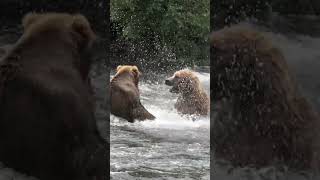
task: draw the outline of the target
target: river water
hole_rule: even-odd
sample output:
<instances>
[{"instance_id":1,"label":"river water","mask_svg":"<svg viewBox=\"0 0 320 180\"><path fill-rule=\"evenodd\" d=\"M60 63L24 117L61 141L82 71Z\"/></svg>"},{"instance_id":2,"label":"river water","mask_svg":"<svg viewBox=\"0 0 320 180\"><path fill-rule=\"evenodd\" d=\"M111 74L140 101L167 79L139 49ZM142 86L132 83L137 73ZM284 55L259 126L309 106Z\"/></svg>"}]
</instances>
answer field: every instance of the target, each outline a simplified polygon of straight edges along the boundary
<instances>
[{"instance_id":1,"label":"river water","mask_svg":"<svg viewBox=\"0 0 320 180\"><path fill-rule=\"evenodd\" d=\"M271 28L263 26L259 26L246 23L242 23L243 26L249 26L252 28L262 31L265 36L272 41L274 45L282 51L288 63L291 73L295 78L302 93L310 102L317 111L320 112L320 56L320 32L311 31L317 28L312 28L312 23L309 23L310 29L309 33L294 32L293 28L290 33L286 33L288 26L282 29L281 26ZM319 180L320 176L307 171L300 172L289 170L287 167L271 166L258 169L251 167L246 167L240 168L231 166L229 162L213 158L214 163L212 169L211 179L217 179L222 180L226 179L235 180ZM320 18L312 17L302 17L311 22L314 20L318 22ZM316 23L315 26L320 25Z\"/></svg>"},{"instance_id":2,"label":"river water","mask_svg":"<svg viewBox=\"0 0 320 180\"><path fill-rule=\"evenodd\" d=\"M145 80L140 81L139 87L141 95L141 103L157 118L153 121L148 121L129 123L125 120L112 115L110 117L111 124L110 143L110 161L111 175L112 179L121 180L125 180L166 179L170 180L177 179L209 179L210 175L210 117L198 117L182 116L178 114L174 107L177 95L169 92L170 87L164 84L164 76L157 78L152 78L152 81ZM210 74L197 72L196 74L199 78L208 94L210 89Z\"/></svg>"}]
</instances>

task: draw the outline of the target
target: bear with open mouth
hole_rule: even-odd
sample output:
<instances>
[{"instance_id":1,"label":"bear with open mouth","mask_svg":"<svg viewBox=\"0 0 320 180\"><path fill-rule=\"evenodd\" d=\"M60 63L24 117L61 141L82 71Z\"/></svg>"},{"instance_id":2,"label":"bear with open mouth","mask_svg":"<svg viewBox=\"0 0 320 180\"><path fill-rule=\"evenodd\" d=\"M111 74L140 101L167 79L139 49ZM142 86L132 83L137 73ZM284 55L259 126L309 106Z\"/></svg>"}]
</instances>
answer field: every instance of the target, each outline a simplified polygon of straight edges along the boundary
<instances>
[{"instance_id":1,"label":"bear with open mouth","mask_svg":"<svg viewBox=\"0 0 320 180\"><path fill-rule=\"evenodd\" d=\"M183 114L187 114L192 115L192 114L201 115L208 115L210 107L210 100L208 96L203 88L201 83L200 82L198 77L190 70L184 69L186 70L182 70L175 72L173 76L165 80L165 84L172 87L170 90L171 93L175 93L179 94L179 96L176 103L175 102L175 107L177 111Z\"/></svg>"}]
</instances>

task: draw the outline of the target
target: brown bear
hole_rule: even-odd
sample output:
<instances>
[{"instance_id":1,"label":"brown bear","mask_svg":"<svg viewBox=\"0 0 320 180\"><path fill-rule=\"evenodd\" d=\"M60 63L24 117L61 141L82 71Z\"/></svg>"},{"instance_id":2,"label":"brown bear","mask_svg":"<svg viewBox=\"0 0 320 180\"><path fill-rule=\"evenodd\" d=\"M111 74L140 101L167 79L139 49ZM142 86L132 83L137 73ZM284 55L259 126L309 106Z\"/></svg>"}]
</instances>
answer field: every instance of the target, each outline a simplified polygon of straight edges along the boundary
<instances>
[{"instance_id":1,"label":"brown bear","mask_svg":"<svg viewBox=\"0 0 320 180\"><path fill-rule=\"evenodd\" d=\"M216 158L222 158L228 160L235 165L244 166L251 165L259 167L280 163L294 169L318 169L320 151L319 140L319 119L318 115L307 101L300 93L294 80L290 74L288 66L285 59L280 50L275 47L262 33L248 27L237 25L211 33L211 66L212 70L211 79L211 97L214 102L222 100L228 105L223 108L230 110L229 117L220 114L214 119L211 136L211 140Z\"/></svg>"},{"instance_id":2,"label":"brown bear","mask_svg":"<svg viewBox=\"0 0 320 180\"><path fill-rule=\"evenodd\" d=\"M173 76L165 80L165 84L172 87L170 90L171 93L177 93L180 95L179 96L176 103L175 102L175 107L177 111L183 114L187 114L192 115L192 114L201 115L208 115L210 107L210 101L208 96L202 86L197 76L191 70L185 69L186 70L182 70L175 72Z\"/></svg>"},{"instance_id":3,"label":"brown bear","mask_svg":"<svg viewBox=\"0 0 320 180\"><path fill-rule=\"evenodd\" d=\"M103 139L98 131L94 114L94 104L88 74L91 61L91 46L95 40L95 35L85 17L79 14L49 13L40 14L30 13L23 18L24 33L21 37L0 60L0 161L7 166L26 174L34 176L40 179L53 180L97 180L108 179L108 155L107 142Z\"/></svg>"},{"instance_id":4,"label":"brown bear","mask_svg":"<svg viewBox=\"0 0 320 180\"><path fill-rule=\"evenodd\" d=\"M144 108L140 101L140 95L138 87L139 80L140 74L141 74L136 66L126 65L121 65L117 67L115 76L112 79L110 83L111 110L111 113L117 116L124 118L130 122L134 122L135 119L140 120L145 120L147 119L152 120L156 118Z\"/></svg>"}]
</instances>

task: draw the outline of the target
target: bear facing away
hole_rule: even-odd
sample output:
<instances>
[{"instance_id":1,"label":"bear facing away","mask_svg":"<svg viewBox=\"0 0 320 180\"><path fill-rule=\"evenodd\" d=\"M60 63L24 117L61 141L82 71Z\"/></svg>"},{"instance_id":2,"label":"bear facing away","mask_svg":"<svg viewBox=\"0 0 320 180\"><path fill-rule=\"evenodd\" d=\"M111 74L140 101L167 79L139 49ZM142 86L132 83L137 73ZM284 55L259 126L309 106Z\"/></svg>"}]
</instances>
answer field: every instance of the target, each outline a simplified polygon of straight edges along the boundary
<instances>
[{"instance_id":1,"label":"bear facing away","mask_svg":"<svg viewBox=\"0 0 320 180\"><path fill-rule=\"evenodd\" d=\"M111 110L111 113L117 116L124 118L130 122L134 122L135 119L140 120L145 120L147 119L152 120L156 118L153 115L147 111L140 101L140 93L138 87L140 73L137 67L128 65L117 66L117 71L115 76L112 79L110 83Z\"/></svg>"},{"instance_id":2,"label":"bear facing away","mask_svg":"<svg viewBox=\"0 0 320 180\"><path fill-rule=\"evenodd\" d=\"M279 163L283 164L295 169L319 169L320 142L319 129L319 116L313 109L309 103L299 92L295 82L290 73L285 59L281 52L261 33L250 28L237 25L211 33L211 44L212 52L211 57L212 79L211 88L212 100L216 102L223 99L229 104L231 118L219 115L214 119L211 137L216 158L226 159L235 165L243 166L252 165L259 167Z\"/></svg>"},{"instance_id":3,"label":"bear facing away","mask_svg":"<svg viewBox=\"0 0 320 180\"><path fill-rule=\"evenodd\" d=\"M90 66L90 48L95 40L95 36L86 18L80 14L48 13L41 14L29 13L23 19L24 32L21 37L5 54L0 61L0 161L6 165L21 172L41 179L52 180L86 180L107 179L108 174L107 163L107 143L98 132L94 115L94 104L88 74Z\"/></svg>"}]
</instances>

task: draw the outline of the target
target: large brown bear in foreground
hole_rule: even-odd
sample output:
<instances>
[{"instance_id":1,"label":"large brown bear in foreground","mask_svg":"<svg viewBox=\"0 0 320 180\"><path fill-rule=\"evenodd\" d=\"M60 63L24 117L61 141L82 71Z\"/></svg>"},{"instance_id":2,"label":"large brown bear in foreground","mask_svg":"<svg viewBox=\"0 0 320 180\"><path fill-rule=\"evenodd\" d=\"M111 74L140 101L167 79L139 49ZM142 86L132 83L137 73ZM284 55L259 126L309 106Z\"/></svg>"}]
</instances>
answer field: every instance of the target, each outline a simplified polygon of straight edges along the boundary
<instances>
[{"instance_id":1,"label":"large brown bear in foreground","mask_svg":"<svg viewBox=\"0 0 320 180\"><path fill-rule=\"evenodd\" d=\"M9 167L44 180L98 180L107 179L108 170L107 149L107 144L98 132L94 115L94 104L88 77L90 65L90 48L95 39L95 35L92 31L89 23L83 15L77 15L49 13L47 14L27 14L23 20L24 32L21 38L10 49L0 61L0 161Z\"/></svg>"},{"instance_id":2,"label":"large brown bear in foreground","mask_svg":"<svg viewBox=\"0 0 320 180\"><path fill-rule=\"evenodd\" d=\"M130 122L134 122L135 119L140 120L144 120L148 119L152 120L156 118L144 108L140 101L140 95L138 85L140 73L136 66L122 65L124 66L118 66L116 74L112 79L110 84L111 108L111 113L117 116L124 118Z\"/></svg>"},{"instance_id":3,"label":"large brown bear in foreground","mask_svg":"<svg viewBox=\"0 0 320 180\"><path fill-rule=\"evenodd\" d=\"M286 61L280 51L276 48L260 33L252 29L240 26L232 26L212 33L211 40L212 53L211 56L211 66L212 70L211 79L212 100L215 102L224 99L225 104L231 105L223 108L231 109L230 117L218 115L214 122L211 137L216 158L221 158L229 160L234 164L242 166L253 165L257 167L269 165L276 163L284 164L294 169L319 169L320 142L319 129L319 118L316 112L312 108L304 97L300 94L294 81L288 70Z\"/></svg>"},{"instance_id":4,"label":"large brown bear in foreground","mask_svg":"<svg viewBox=\"0 0 320 180\"><path fill-rule=\"evenodd\" d=\"M208 96L202 86L197 76L190 70L184 69L186 70L182 70L175 72L173 76L167 79L166 78L165 84L172 87L170 90L170 92L179 94L179 96L176 103L175 102L175 107L177 111L183 114L188 114L193 115L191 114L204 115L208 115L210 108L210 100Z\"/></svg>"}]
</instances>

